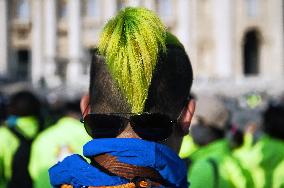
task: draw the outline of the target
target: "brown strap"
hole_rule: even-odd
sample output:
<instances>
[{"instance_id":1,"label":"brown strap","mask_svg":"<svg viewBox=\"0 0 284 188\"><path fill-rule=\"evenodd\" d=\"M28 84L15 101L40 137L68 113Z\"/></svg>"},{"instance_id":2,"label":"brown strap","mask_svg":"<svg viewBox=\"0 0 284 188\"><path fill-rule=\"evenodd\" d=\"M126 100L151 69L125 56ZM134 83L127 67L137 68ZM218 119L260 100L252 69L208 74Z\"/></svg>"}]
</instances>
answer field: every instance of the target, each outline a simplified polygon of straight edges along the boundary
<instances>
[{"instance_id":1,"label":"brown strap","mask_svg":"<svg viewBox=\"0 0 284 188\"><path fill-rule=\"evenodd\" d=\"M128 183L126 184L114 186L106 186L94 187L90 186L87 188L136 188L136 187L134 183Z\"/></svg>"},{"instance_id":2,"label":"brown strap","mask_svg":"<svg viewBox=\"0 0 284 188\"><path fill-rule=\"evenodd\" d=\"M128 164L118 161L116 157L108 154L105 154L94 157L95 162L101 167L105 170L117 176L123 177L131 181L138 177L143 179L137 181L140 182L146 182L142 180L144 179L143 178L151 180L151 184L155 186L159 186L165 182L159 173L159 172L152 168L148 167L142 167Z\"/></svg>"},{"instance_id":3,"label":"brown strap","mask_svg":"<svg viewBox=\"0 0 284 188\"><path fill-rule=\"evenodd\" d=\"M137 186L133 183L128 183L126 184L114 186L100 186L98 187L90 186L87 188L136 188ZM140 182L139 186L142 188L147 188L150 186L145 182ZM64 185L61 186L61 188L73 188L73 186L64 184Z\"/></svg>"},{"instance_id":4,"label":"brown strap","mask_svg":"<svg viewBox=\"0 0 284 188\"><path fill-rule=\"evenodd\" d=\"M115 186L102 186L96 187L90 186L87 188L135 188L135 184L133 183L130 183L121 185ZM61 188L73 188L73 186L71 185L63 184L65 185L61 185Z\"/></svg>"},{"instance_id":5,"label":"brown strap","mask_svg":"<svg viewBox=\"0 0 284 188\"><path fill-rule=\"evenodd\" d=\"M73 188L73 186L72 185L64 184L59 187L61 188Z\"/></svg>"},{"instance_id":6,"label":"brown strap","mask_svg":"<svg viewBox=\"0 0 284 188\"><path fill-rule=\"evenodd\" d=\"M99 167L108 172L117 176L125 178L129 180L131 182L126 184L114 186L102 186L96 187L90 186L87 188L149 188L153 186L156 187L163 185L165 182L158 172L154 169L149 167L142 167L119 162L116 157L111 155L105 154L94 157L94 161ZM63 188L73 188L73 186L64 184L60 187Z\"/></svg>"}]
</instances>

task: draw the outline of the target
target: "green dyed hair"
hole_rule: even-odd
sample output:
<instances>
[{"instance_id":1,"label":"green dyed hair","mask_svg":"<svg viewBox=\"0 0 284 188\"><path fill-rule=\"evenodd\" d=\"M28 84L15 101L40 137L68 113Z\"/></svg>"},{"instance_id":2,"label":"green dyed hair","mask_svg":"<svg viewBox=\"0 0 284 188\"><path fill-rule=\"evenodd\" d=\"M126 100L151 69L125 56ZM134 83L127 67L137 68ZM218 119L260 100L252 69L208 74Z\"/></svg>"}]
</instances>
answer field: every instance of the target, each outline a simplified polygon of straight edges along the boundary
<instances>
[{"instance_id":1,"label":"green dyed hair","mask_svg":"<svg viewBox=\"0 0 284 188\"><path fill-rule=\"evenodd\" d=\"M151 11L144 8L132 8L128 7L120 11L117 16L110 20L105 26L100 37L99 46L98 44L99 53L105 57L107 66L113 79L117 82L118 86L126 98L131 107L131 111L134 113L138 113L143 112L144 107L152 77L154 71L160 54L166 52L167 35L166 28L157 16Z\"/></svg>"}]
</instances>

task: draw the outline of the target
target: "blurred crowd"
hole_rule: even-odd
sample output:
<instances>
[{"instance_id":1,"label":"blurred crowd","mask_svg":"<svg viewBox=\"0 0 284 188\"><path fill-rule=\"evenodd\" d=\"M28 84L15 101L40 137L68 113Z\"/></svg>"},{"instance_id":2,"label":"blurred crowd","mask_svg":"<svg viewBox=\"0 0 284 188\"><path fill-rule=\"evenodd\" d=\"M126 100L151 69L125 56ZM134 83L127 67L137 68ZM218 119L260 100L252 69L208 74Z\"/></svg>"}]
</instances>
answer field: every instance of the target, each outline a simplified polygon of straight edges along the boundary
<instances>
[{"instance_id":1,"label":"blurred crowd","mask_svg":"<svg viewBox=\"0 0 284 188\"><path fill-rule=\"evenodd\" d=\"M65 157L74 153L82 154L82 146L91 139L87 134L79 120L81 116L80 105L80 98L69 99L63 98L54 98L49 100L45 97L40 97L33 92L24 90L15 93L8 96L1 94L0 101L1 110L0 143L0 187L11 187L9 188L22 187L26 188L33 187L43 188L51 186L49 182L48 169L53 165L60 161Z\"/></svg>"},{"instance_id":2,"label":"blurred crowd","mask_svg":"<svg viewBox=\"0 0 284 188\"><path fill-rule=\"evenodd\" d=\"M218 96L196 96L197 105L189 135L185 136L183 142L180 152L180 156L184 159L188 166L188 179L191 183L191 187L235 187L240 188L247 187L268 188L273 187L277 188L284 187L284 103L283 96L275 97L270 97L262 93L249 93L238 98L234 98Z\"/></svg>"},{"instance_id":3,"label":"blurred crowd","mask_svg":"<svg viewBox=\"0 0 284 188\"><path fill-rule=\"evenodd\" d=\"M260 93L249 93L239 97L199 95L192 95L197 104L193 120L188 134L184 138L179 155L186 162L188 169L188 178L191 187L254 187L258 188L269 187L284 187L284 96L273 97ZM0 97L0 187L36 187L41 188L50 187L48 173L50 167L72 153L82 153L82 146L91 139L86 133L83 125L79 121L81 116L80 105L80 97L71 99L61 97L51 102L44 97L39 97L34 91L22 90L9 95L1 93Z\"/></svg>"}]
</instances>

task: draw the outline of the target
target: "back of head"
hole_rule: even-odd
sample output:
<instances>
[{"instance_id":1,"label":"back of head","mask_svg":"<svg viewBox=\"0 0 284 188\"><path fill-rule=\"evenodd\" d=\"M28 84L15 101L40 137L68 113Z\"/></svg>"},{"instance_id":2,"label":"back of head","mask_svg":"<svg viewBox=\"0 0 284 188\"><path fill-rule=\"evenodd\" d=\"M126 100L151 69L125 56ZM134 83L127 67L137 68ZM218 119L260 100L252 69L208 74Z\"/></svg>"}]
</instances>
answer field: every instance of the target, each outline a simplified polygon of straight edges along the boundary
<instances>
[{"instance_id":1,"label":"back of head","mask_svg":"<svg viewBox=\"0 0 284 188\"><path fill-rule=\"evenodd\" d=\"M248 127L249 126L254 125L258 127L260 127L261 123L261 115L260 110L254 109L239 109L233 113L232 116L232 124L237 128L244 132L245 132Z\"/></svg>"},{"instance_id":2,"label":"back of head","mask_svg":"<svg viewBox=\"0 0 284 188\"><path fill-rule=\"evenodd\" d=\"M222 139L225 135L225 131L228 127L229 119L229 112L222 101L218 98L214 96L211 96L201 95L197 97L195 116L192 123L191 132L194 142L198 145L203 146L208 144L216 140Z\"/></svg>"},{"instance_id":3,"label":"back of head","mask_svg":"<svg viewBox=\"0 0 284 188\"><path fill-rule=\"evenodd\" d=\"M98 113L107 113L114 112L127 113L131 112L134 113L151 112L162 113L168 115L172 118L177 118L185 103L190 91L193 77L191 65L188 57L183 47L176 37L169 33L156 15L152 12L143 8L126 8L118 13L118 15L107 23L101 35L98 51L95 55L94 61L91 66L90 79L90 95L91 111Z\"/></svg>"},{"instance_id":4,"label":"back of head","mask_svg":"<svg viewBox=\"0 0 284 188\"><path fill-rule=\"evenodd\" d=\"M63 111L64 109L64 115L69 116L75 118L79 118L81 114L80 107L80 99L69 99L64 102Z\"/></svg>"},{"instance_id":5,"label":"back of head","mask_svg":"<svg viewBox=\"0 0 284 188\"><path fill-rule=\"evenodd\" d=\"M39 100L32 92L28 91L20 91L12 95L9 101L8 109L8 113L9 115L24 116L39 116L40 112L40 102Z\"/></svg>"},{"instance_id":6,"label":"back of head","mask_svg":"<svg viewBox=\"0 0 284 188\"><path fill-rule=\"evenodd\" d=\"M269 105L263 115L263 121L264 131L269 135L272 137L284 140L284 124L283 126L284 118L284 105L280 103L278 104L273 104Z\"/></svg>"},{"instance_id":7,"label":"back of head","mask_svg":"<svg viewBox=\"0 0 284 188\"><path fill-rule=\"evenodd\" d=\"M7 103L6 105L7 101L6 96L0 92L0 126L3 120L4 121L6 118L7 108L6 110L7 106Z\"/></svg>"},{"instance_id":8,"label":"back of head","mask_svg":"<svg viewBox=\"0 0 284 188\"><path fill-rule=\"evenodd\" d=\"M197 98L195 116L198 121L206 126L221 130L225 130L227 127L229 119L229 112L222 100L215 96L213 96L199 95Z\"/></svg>"}]
</instances>

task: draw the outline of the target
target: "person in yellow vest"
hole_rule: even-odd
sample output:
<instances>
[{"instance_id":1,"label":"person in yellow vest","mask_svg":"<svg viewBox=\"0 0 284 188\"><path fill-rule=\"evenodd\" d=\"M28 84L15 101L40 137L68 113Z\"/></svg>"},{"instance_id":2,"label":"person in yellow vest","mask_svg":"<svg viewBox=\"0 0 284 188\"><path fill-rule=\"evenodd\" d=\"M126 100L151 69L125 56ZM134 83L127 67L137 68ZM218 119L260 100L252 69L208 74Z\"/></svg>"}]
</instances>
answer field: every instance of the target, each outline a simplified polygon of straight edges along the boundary
<instances>
[{"instance_id":1,"label":"person in yellow vest","mask_svg":"<svg viewBox=\"0 0 284 188\"><path fill-rule=\"evenodd\" d=\"M233 155L240 160L246 160L247 156L247 152L248 153L252 150L254 146L261 137L263 133L261 120L262 122L262 113L260 108L257 108L253 109L238 109L233 115L232 120L232 124L236 127L237 127L242 131L243 135L243 143L240 147L233 151Z\"/></svg>"},{"instance_id":2,"label":"person in yellow vest","mask_svg":"<svg viewBox=\"0 0 284 188\"><path fill-rule=\"evenodd\" d=\"M83 155L91 160L89 164L81 155L72 155L49 169L50 183L55 187L117 187L133 188L144 187L159 187L184 188L188 187L186 168L184 162L177 156L183 136L187 133L194 110L195 104L193 100L188 99L191 87L193 76L191 64L184 48L177 38L168 31L155 13L147 9L127 7L121 11L107 23L102 32L98 48L94 54L90 72L90 86L89 95L84 96L81 101L81 109L86 130L93 139L83 146Z\"/></svg>"},{"instance_id":3,"label":"person in yellow vest","mask_svg":"<svg viewBox=\"0 0 284 188\"><path fill-rule=\"evenodd\" d=\"M40 110L40 101L32 92L28 91L19 91L11 96L9 100L8 109L8 116L5 122L0 128L0 188L12 188L19 187L32 188L32 181L30 175L28 171L28 165L30 157L30 148L33 140L39 132L40 128L39 124Z\"/></svg>"},{"instance_id":4,"label":"person in yellow vest","mask_svg":"<svg viewBox=\"0 0 284 188\"><path fill-rule=\"evenodd\" d=\"M232 150L231 145L228 139L226 139L226 129L228 129L230 124L229 112L221 100L214 96L199 95L197 98L195 115L193 120L191 129L190 130L194 143L198 145L198 150L190 155L188 178L191 182L191 188L201 188L205 187L210 188L227 188L231 187L244 188L252 186L252 181L247 171L243 168L238 160L231 155Z\"/></svg>"},{"instance_id":5,"label":"person in yellow vest","mask_svg":"<svg viewBox=\"0 0 284 188\"><path fill-rule=\"evenodd\" d=\"M284 173L281 173L284 171L284 167L283 163L284 159L284 128L283 124L284 120L284 107L283 103L277 102L269 105L263 114L263 121L264 133L257 143L249 150L243 151L244 153L237 155L244 166L251 172L253 179L256 188L283 187L284 181Z\"/></svg>"},{"instance_id":6,"label":"person in yellow vest","mask_svg":"<svg viewBox=\"0 0 284 188\"><path fill-rule=\"evenodd\" d=\"M84 126L79 122L80 116L80 100L70 100L63 103L63 111L65 111L65 115L58 120L55 124L45 130L41 133L39 135L32 145L31 158L29 166L29 170L34 184L34 188L50 188L51 186L49 182L48 169L59 161L68 156L75 153L82 153L81 149L84 144L88 142L91 138L85 131Z\"/></svg>"}]
</instances>

